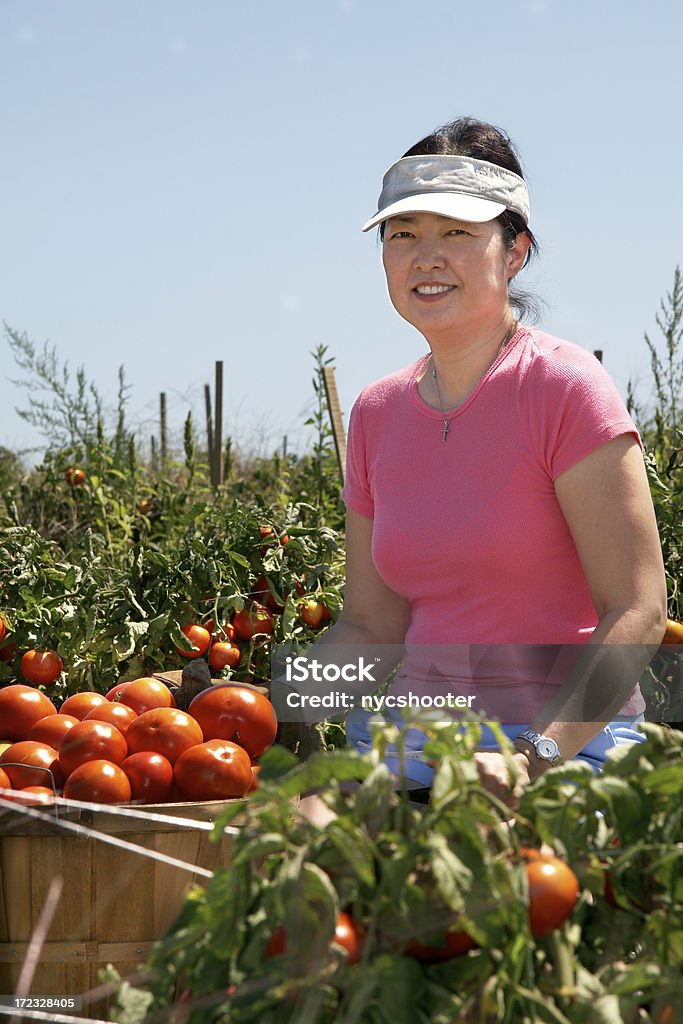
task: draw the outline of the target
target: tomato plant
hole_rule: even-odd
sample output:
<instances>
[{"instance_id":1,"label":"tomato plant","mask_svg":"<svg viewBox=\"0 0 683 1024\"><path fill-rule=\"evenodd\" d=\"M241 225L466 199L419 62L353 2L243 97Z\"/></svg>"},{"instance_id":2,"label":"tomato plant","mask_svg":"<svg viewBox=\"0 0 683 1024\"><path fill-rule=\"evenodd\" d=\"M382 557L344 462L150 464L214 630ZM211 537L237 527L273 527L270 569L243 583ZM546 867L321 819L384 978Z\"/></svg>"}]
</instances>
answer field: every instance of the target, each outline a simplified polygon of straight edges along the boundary
<instances>
[{"instance_id":1,"label":"tomato plant","mask_svg":"<svg viewBox=\"0 0 683 1024\"><path fill-rule=\"evenodd\" d=\"M274 742L278 725L276 714L272 704L265 696L254 689L236 684L216 684L198 694L192 701L188 710L200 725L205 739L219 739L232 740L242 746L252 758L257 758Z\"/></svg>"},{"instance_id":2,"label":"tomato plant","mask_svg":"<svg viewBox=\"0 0 683 1024\"><path fill-rule=\"evenodd\" d=\"M54 705L46 695L33 687L22 684L13 684L0 689L0 740L8 740L13 741L26 739L31 729L35 723L48 716L56 715L57 711Z\"/></svg>"},{"instance_id":3,"label":"tomato plant","mask_svg":"<svg viewBox=\"0 0 683 1024\"><path fill-rule=\"evenodd\" d=\"M63 670L63 663L61 657L55 652L50 650L42 651L31 649L22 656L20 665L22 674L29 682L38 685L48 685L57 681Z\"/></svg>"},{"instance_id":4,"label":"tomato plant","mask_svg":"<svg viewBox=\"0 0 683 1024\"><path fill-rule=\"evenodd\" d=\"M105 759L96 759L77 765L65 781L63 794L66 799L100 803L125 803L131 800L131 787L127 776L120 766Z\"/></svg>"},{"instance_id":5,"label":"tomato plant","mask_svg":"<svg viewBox=\"0 0 683 1024\"><path fill-rule=\"evenodd\" d=\"M170 800L173 781L173 766L169 760L161 754L148 751L142 751L129 755L121 764L121 768L125 773L130 783L132 800L139 800L145 803L163 803Z\"/></svg>"},{"instance_id":6,"label":"tomato plant","mask_svg":"<svg viewBox=\"0 0 683 1024\"><path fill-rule=\"evenodd\" d=\"M116 727L107 723L94 720L87 721L83 720L76 725L67 733L59 749L59 764L65 776L69 776L79 766L89 761L102 760L120 764L128 754L128 747L125 737Z\"/></svg>"},{"instance_id":7,"label":"tomato plant","mask_svg":"<svg viewBox=\"0 0 683 1024\"><path fill-rule=\"evenodd\" d=\"M130 726L127 733L128 748L131 754L146 751L162 754L173 764L186 749L203 742L204 738L200 724L190 715L175 708L156 708L140 714Z\"/></svg>"},{"instance_id":8,"label":"tomato plant","mask_svg":"<svg viewBox=\"0 0 683 1024\"><path fill-rule=\"evenodd\" d=\"M243 796L249 789L252 779L250 758L243 748L227 740L213 739L190 747L179 756L174 766L174 781L188 799L198 801L219 800Z\"/></svg>"}]
</instances>

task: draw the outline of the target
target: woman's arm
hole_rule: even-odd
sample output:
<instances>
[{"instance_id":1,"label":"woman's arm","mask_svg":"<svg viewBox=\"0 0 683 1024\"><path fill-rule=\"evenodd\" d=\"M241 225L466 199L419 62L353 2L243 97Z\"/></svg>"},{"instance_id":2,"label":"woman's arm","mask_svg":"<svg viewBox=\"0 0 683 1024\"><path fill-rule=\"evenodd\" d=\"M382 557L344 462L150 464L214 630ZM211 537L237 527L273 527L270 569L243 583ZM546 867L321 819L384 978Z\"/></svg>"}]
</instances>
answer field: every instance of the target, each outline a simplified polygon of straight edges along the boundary
<instances>
[{"instance_id":1,"label":"woman's arm","mask_svg":"<svg viewBox=\"0 0 683 1024\"><path fill-rule=\"evenodd\" d=\"M571 759L619 712L660 644L666 625L666 585L660 541L641 450L632 435L621 435L593 452L558 477L555 484L557 498L572 535L599 620L590 640L583 646L577 665L556 693L529 724L532 729L557 741L563 759ZM492 790L502 796L509 783L502 756L492 753L476 754L482 778ZM527 775L534 779L550 765L537 757L531 745L518 740L520 754L514 756L522 772L515 794Z\"/></svg>"},{"instance_id":2,"label":"woman's arm","mask_svg":"<svg viewBox=\"0 0 683 1024\"><path fill-rule=\"evenodd\" d=\"M588 455L555 480L556 495L573 538L598 617L598 624L575 669L530 725L535 730L556 740L563 758L572 758L618 713L661 642L666 627L666 584L659 536L642 454L636 440L631 435L621 435ZM532 770L544 767L535 763L531 757Z\"/></svg>"}]
</instances>

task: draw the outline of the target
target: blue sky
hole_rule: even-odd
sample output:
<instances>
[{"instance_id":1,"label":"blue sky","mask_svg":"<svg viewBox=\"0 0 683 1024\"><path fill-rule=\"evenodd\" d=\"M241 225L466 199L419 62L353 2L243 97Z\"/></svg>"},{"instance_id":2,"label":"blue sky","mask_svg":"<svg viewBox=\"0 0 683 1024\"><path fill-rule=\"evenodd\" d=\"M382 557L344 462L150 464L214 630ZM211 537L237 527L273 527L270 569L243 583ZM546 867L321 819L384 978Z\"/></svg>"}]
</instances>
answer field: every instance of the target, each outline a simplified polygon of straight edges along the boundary
<instances>
[{"instance_id":1,"label":"blue sky","mask_svg":"<svg viewBox=\"0 0 683 1024\"><path fill-rule=\"evenodd\" d=\"M132 389L129 411L143 438L154 430L159 391L167 391L171 429L178 435L189 407L202 422L203 385L212 381L215 359L225 360L225 426L243 449L269 453L287 434L290 447L303 447L312 397L312 348L324 343L336 361L337 383L345 415L364 384L414 360L426 350L424 340L398 318L387 298L377 243L359 227L374 210L383 171L432 127L464 113L504 126L518 146L532 194L532 225L541 245L541 259L525 278L547 300L543 328L604 354L605 363L624 395L630 377L644 400L651 389L644 330L656 339L655 313L683 257L683 138L680 129L682 7L676 2L522 0L475 5L457 0L298 0L252 3L212 0L1 0L0 11L2 242L0 249L0 318L38 343L51 342L73 369L82 364L109 403L115 399L117 367L123 363ZM9 380L17 375L4 335L0 387L0 444L17 449L38 440L14 411L26 398Z\"/></svg>"}]
</instances>

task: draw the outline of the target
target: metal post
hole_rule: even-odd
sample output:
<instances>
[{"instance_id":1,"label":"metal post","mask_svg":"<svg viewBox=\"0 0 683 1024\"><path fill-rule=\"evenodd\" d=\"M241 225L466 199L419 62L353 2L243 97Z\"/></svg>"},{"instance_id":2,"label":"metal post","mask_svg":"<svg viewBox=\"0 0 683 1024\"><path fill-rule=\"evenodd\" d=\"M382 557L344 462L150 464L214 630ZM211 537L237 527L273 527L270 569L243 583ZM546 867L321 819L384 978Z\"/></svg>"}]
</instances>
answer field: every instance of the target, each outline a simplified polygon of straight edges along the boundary
<instances>
[{"instance_id":1,"label":"metal post","mask_svg":"<svg viewBox=\"0 0 683 1024\"><path fill-rule=\"evenodd\" d=\"M210 478L212 489L215 489L215 459L213 433L211 399L210 387L207 383L204 387L206 421L207 443L207 448Z\"/></svg>"},{"instance_id":2,"label":"metal post","mask_svg":"<svg viewBox=\"0 0 683 1024\"><path fill-rule=\"evenodd\" d=\"M217 488L223 483L223 466L222 451L223 445L222 434L223 430L222 421L223 391L223 361L216 361L215 368L215 416L214 439L214 460L215 472L214 487Z\"/></svg>"}]
</instances>

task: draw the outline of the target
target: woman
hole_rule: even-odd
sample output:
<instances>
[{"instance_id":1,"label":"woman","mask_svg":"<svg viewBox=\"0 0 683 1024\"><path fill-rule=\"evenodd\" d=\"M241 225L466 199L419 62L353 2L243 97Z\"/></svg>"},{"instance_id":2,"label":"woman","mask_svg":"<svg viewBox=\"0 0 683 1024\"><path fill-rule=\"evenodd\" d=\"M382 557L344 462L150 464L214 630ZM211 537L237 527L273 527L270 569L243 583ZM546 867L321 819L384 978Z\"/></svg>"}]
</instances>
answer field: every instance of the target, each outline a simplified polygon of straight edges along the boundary
<instances>
[{"instance_id":1,"label":"woman","mask_svg":"<svg viewBox=\"0 0 683 1024\"><path fill-rule=\"evenodd\" d=\"M363 230L379 225L388 291L396 311L425 337L429 352L412 365L366 388L353 407L349 427L347 477L343 495L347 508L347 580L343 613L323 643L406 644L406 656L392 691L469 695L472 708L502 720L515 745L519 781L512 795L504 757L493 749L476 754L482 780L496 794L514 800L520 788L553 764L580 755L598 764L625 724L629 740L645 706L636 682L659 644L666 625L666 589L660 543L637 431L607 373L589 352L517 321L520 304L510 287L537 247L529 225L529 195L509 137L489 124L460 118L424 138L387 171L377 211ZM346 723L351 742L367 742L367 713L353 712ZM418 760L413 783L428 786L430 769Z\"/></svg>"}]
</instances>

